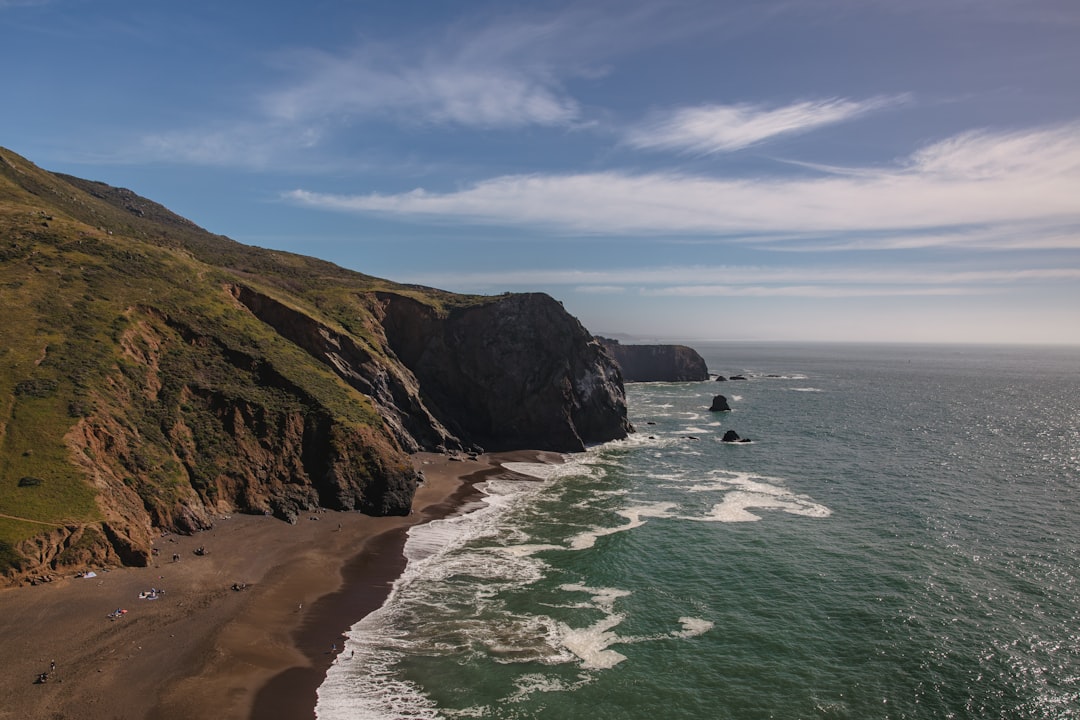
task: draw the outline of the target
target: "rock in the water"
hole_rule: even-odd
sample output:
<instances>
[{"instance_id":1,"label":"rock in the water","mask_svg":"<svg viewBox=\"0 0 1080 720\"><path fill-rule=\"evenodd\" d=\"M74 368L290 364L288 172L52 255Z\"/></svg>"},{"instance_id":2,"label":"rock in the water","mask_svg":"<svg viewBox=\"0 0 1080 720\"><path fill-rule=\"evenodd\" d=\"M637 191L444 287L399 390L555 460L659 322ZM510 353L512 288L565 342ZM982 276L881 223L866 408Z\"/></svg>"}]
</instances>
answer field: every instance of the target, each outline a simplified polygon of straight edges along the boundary
<instances>
[{"instance_id":1,"label":"rock in the water","mask_svg":"<svg viewBox=\"0 0 1080 720\"><path fill-rule=\"evenodd\" d=\"M707 380L709 376L705 361L698 352L689 347L681 345L624 345L615 340L597 337L597 339L618 365L624 382L675 382Z\"/></svg>"},{"instance_id":2,"label":"rock in the water","mask_svg":"<svg viewBox=\"0 0 1080 720\"><path fill-rule=\"evenodd\" d=\"M745 443L750 442L750 438L742 438L733 430L727 430L722 437L722 442L729 443Z\"/></svg>"},{"instance_id":3,"label":"rock in the water","mask_svg":"<svg viewBox=\"0 0 1080 720\"><path fill-rule=\"evenodd\" d=\"M719 374L716 378L717 383L718 382L722 382L727 381L727 378Z\"/></svg>"},{"instance_id":4,"label":"rock in the water","mask_svg":"<svg viewBox=\"0 0 1080 720\"><path fill-rule=\"evenodd\" d=\"M733 375L728 379L733 380L746 380L746 377L742 375Z\"/></svg>"},{"instance_id":5,"label":"rock in the water","mask_svg":"<svg viewBox=\"0 0 1080 720\"><path fill-rule=\"evenodd\" d=\"M731 410L726 398L724 395L716 395L713 399L712 404L708 410L712 412L723 412Z\"/></svg>"}]
</instances>

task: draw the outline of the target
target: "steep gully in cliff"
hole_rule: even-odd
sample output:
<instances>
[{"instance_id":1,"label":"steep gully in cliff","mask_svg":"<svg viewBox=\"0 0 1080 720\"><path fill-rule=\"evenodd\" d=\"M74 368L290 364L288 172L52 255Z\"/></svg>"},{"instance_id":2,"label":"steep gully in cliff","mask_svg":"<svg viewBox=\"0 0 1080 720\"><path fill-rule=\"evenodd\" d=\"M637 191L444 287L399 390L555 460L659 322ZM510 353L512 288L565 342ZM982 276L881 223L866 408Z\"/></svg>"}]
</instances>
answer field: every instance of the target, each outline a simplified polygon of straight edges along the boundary
<instances>
[{"instance_id":1,"label":"steep gully in cliff","mask_svg":"<svg viewBox=\"0 0 1080 720\"><path fill-rule=\"evenodd\" d=\"M377 343L385 349L385 358L377 362L372 351L359 346L355 340L314 321L308 316L249 288L237 286L231 291L255 316L331 368L348 383L370 397L402 446L409 451L426 450L534 448L539 450L580 451L587 445L625 436L629 430L620 371L582 326L549 296L538 294L505 296L486 303L453 309L443 315L428 305L402 295L384 292L370 295L371 310L379 321Z\"/></svg>"},{"instance_id":2,"label":"steep gully in cliff","mask_svg":"<svg viewBox=\"0 0 1080 720\"><path fill-rule=\"evenodd\" d=\"M293 522L302 511L323 507L380 515L407 513L417 480L406 455L419 450L447 451L526 448L572 453L630 432L619 367L577 321L546 294L510 295L440 311L413 298L388 292L356 294L375 322L366 324L367 338L345 333L250 287L234 283L225 289L243 308L371 400L382 425L344 424L265 357L255 357L149 308L133 309L122 349L129 362L115 373L95 412L78 421L67 437L74 459L98 492L101 523L60 528L38 536L20 549L34 570L116 564L144 565L150 562L152 542L159 529L188 533L211 527L216 514L231 512L269 513ZM196 356L195 366L171 367L187 354Z\"/></svg>"}]
</instances>

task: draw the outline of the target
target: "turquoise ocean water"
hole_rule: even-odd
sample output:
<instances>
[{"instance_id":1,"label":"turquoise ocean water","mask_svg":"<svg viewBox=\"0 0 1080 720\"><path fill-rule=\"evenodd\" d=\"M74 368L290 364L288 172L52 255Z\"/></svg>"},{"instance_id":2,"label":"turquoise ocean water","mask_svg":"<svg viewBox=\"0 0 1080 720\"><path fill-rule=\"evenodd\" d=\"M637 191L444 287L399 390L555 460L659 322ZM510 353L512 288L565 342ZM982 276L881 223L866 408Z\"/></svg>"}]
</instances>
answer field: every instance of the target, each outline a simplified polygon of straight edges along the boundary
<instances>
[{"instance_id":1,"label":"turquoise ocean water","mask_svg":"<svg viewBox=\"0 0 1080 720\"><path fill-rule=\"evenodd\" d=\"M855 718L1080 718L1080 349L719 343L697 345L713 373L747 375L746 381L630 385L626 394L636 435L570 457L562 466L514 465L535 480L492 479L485 504L466 514L415 528L406 547L410 564L384 607L357 624L319 693L319 719L372 718ZM726 394L734 412L708 413L713 394ZM728 428L754 441L735 445L719 442Z\"/></svg>"}]
</instances>

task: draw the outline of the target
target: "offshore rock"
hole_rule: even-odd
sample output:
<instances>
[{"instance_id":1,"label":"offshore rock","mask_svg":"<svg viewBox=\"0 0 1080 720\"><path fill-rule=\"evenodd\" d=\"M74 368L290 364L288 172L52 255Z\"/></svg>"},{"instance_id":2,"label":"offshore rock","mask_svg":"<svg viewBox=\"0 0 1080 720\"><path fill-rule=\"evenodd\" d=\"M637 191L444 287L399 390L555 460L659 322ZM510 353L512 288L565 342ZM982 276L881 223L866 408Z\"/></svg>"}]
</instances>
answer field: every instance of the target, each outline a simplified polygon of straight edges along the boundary
<instances>
[{"instance_id":1,"label":"offshore rock","mask_svg":"<svg viewBox=\"0 0 1080 720\"><path fill-rule=\"evenodd\" d=\"M726 398L724 395L716 395L713 399L711 406L709 407L709 411L714 412L725 412L731 410Z\"/></svg>"},{"instance_id":2,"label":"offshore rock","mask_svg":"<svg viewBox=\"0 0 1080 720\"><path fill-rule=\"evenodd\" d=\"M675 382L708 380L709 376L705 361L695 349L682 345L624 345L615 340L604 338L597 338L620 367L625 382Z\"/></svg>"}]
</instances>

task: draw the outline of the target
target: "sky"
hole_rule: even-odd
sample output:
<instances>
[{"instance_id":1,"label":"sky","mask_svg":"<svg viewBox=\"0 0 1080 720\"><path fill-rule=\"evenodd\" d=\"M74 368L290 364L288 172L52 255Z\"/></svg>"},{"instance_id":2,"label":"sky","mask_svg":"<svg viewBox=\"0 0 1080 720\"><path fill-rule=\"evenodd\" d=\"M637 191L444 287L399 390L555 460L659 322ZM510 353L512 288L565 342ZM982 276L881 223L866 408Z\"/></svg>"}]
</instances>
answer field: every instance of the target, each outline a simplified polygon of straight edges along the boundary
<instances>
[{"instance_id":1,"label":"sky","mask_svg":"<svg viewBox=\"0 0 1080 720\"><path fill-rule=\"evenodd\" d=\"M132 189L211 230L247 244L311 255L372 275L466 293L547 292L596 333L639 341L741 340L1080 344L1080 4L1073 0L912 0L428 1L0 0L0 144L45 168Z\"/></svg>"}]
</instances>

